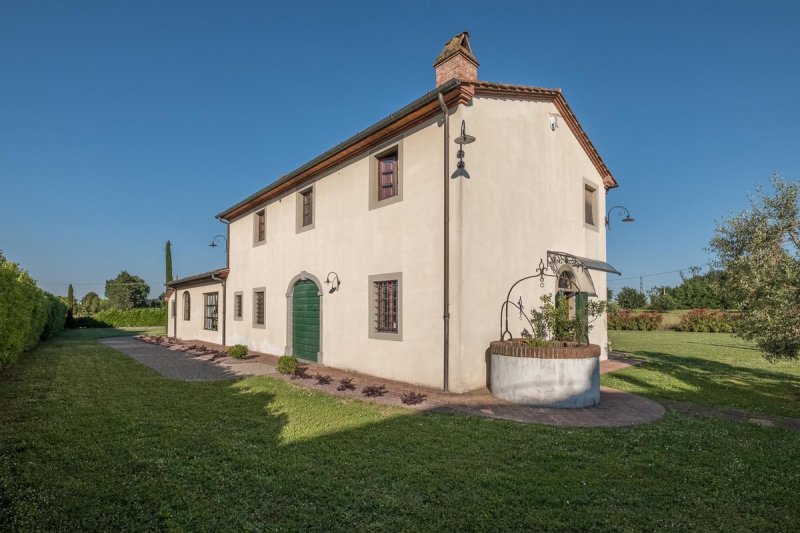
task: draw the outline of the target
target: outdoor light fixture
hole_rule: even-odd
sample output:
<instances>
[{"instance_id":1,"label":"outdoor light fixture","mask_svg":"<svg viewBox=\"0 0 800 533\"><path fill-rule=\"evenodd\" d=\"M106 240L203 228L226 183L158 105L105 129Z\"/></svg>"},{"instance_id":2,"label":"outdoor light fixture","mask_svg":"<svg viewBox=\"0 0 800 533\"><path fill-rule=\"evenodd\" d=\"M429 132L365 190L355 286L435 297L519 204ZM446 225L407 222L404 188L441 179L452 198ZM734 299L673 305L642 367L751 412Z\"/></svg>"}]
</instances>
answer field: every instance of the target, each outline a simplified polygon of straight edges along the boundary
<instances>
[{"instance_id":1,"label":"outdoor light fixture","mask_svg":"<svg viewBox=\"0 0 800 533\"><path fill-rule=\"evenodd\" d=\"M610 216L611 212L617 209L624 211L625 217L621 219L621 222L626 223L633 222L635 219L631 217L630 213L627 208L623 206L617 205L619 206L614 206L609 209L605 218L605 226L610 228Z\"/></svg>"},{"instance_id":2,"label":"outdoor light fixture","mask_svg":"<svg viewBox=\"0 0 800 533\"><path fill-rule=\"evenodd\" d=\"M329 293L331 294L335 292L339 289L340 284L339 275L335 272L329 272L324 283L331 286Z\"/></svg>"},{"instance_id":3,"label":"outdoor light fixture","mask_svg":"<svg viewBox=\"0 0 800 533\"><path fill-rule=\"evenodd\" d=\"M470 175L466 170L464 160L465 153L463 149L463 145L472 143L477 139L473 136L466 134L465 127L465 121L462 119L461 131L461 135L454 140L455 143L459 145L459 149L456 154L459 160L457 164L457 169L451 176L452 179L464 176L462 177L469 179Z\"/></svg>"},{"instance_id":4,"label":"outdoor light fixture","mask_svg":"<svg viewBox=\"0 0 800 533\"><path fill-rule=\"evenodd\" d=\"M555 131L558 126L558 119L560 115L556 113L550 113L550 130Z\"/></svg>"},{"instance_id":5,"label":"outdoor light fixture","mask_svg":"<svg viewBox=\"0 0 800 533\"><path fill-rule=\"evenodd\" d=\"M227 238L223 235L217 235L212 238L211 244L210 242L209 246L213 248L219 246L217 242L218 239L223 239L225 240L226 248L227 246Z\"/></svg>"}]
</instances>

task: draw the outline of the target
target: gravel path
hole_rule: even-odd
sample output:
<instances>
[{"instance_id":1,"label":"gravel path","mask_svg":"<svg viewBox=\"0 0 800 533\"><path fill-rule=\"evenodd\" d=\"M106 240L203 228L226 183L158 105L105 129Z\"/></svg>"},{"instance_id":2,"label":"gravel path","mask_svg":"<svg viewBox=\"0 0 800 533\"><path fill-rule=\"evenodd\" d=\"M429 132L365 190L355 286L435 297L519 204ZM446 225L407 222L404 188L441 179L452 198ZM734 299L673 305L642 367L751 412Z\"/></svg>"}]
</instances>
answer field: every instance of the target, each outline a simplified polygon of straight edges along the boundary
<instances>
[{"instance_id":1,"label":"gravel path","mask_svg":"<svg viewBox=\"0 0 800 533\"><path fill-rule=\"evenodd\" d=\"M215 364L207 360L203 360L183 352L165 347L143 343L131 337L116 337L114 338L99 339L101 343L125 354L156 371L163 376L173 379L187 381L214 381L238 379L240 375L226 367Z\"/></svg>"}]
</instances>

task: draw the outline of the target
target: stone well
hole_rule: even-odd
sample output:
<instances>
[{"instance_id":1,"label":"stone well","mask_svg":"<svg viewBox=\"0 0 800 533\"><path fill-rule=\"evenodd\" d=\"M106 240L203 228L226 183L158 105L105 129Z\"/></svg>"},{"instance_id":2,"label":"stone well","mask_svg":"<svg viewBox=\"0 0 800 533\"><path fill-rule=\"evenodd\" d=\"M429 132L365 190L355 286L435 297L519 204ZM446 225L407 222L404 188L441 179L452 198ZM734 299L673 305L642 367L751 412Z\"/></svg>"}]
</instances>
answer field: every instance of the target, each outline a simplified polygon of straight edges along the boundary
<instances>
[{"instance_id":1,"label":"stone well","mask_svg":"<svg viewBox=\"0 0 800 533\"><path fill-rule=\"evenodd\" d=\"M600 388L599 357L602 351L598 345L561 342L556 347L537 347L527 345L522 338L504 341L490 342L490 381L492 394L498 398L514 403L536 406L563 408L578 408L596 405L600 400Z\"/></svg>"}]
</instances>

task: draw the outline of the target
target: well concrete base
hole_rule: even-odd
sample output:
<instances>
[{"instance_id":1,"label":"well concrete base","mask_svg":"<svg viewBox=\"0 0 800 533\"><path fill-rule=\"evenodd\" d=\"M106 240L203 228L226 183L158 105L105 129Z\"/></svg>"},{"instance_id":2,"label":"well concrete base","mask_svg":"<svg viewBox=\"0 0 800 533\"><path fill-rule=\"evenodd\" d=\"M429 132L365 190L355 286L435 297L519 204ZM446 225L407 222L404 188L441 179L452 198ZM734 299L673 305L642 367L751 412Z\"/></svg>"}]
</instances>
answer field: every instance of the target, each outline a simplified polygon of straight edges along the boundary
<instances>
[{"instance_id":1,"label":"well concrete base","mask_svg":"<svg viewBox=\"0 0 800 533\"><path fill-rule=\"evenodd\" d=\"M491 353L491 391L494 396L513 403L535 406L565 408L581 408L598 404L600 400L600 386L599 357L568 359L545 359L533 357L520 357L508 356Z\"/></svg>"}]
</instances>

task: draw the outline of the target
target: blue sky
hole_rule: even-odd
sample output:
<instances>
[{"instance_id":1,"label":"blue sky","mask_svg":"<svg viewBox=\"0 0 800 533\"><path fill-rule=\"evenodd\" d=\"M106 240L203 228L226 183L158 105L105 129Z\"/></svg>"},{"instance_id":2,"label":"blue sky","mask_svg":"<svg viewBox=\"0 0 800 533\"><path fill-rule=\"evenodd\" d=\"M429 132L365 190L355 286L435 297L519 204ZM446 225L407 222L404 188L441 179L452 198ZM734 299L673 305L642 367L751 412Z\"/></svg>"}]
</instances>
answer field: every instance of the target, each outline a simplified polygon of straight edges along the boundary
<instances>
[{"instance_id":1,"label":"blue sky","mask_svg":"<svg viewBox=\"0 0 800 533\"><path fill-rule=\"evenodd\" d=\"M609 194L609 205L624 204L637 220L632 224L611 223L607 258L628 277L706 264L705 250L716 220L746 207L746 194L775 171L800 178L800 2L455 2L283 2L123 2L26 0L0 3L0 250L30 271L43 288L62 295L71 281L79 297L91 289L102 294L103 283L124 268L147 279L157 296L163 282L163 245L172 240L175 274L184 276L224 265L224 249L207 247L212 236L225 230L213 215L433 88L433 62L446 39L467 28L483 80L561 88L621 186ZM677 282L677 274L645 279L647 285ZM612 288L639 282L610 280Z\"/></svg>"}]
</instances>

